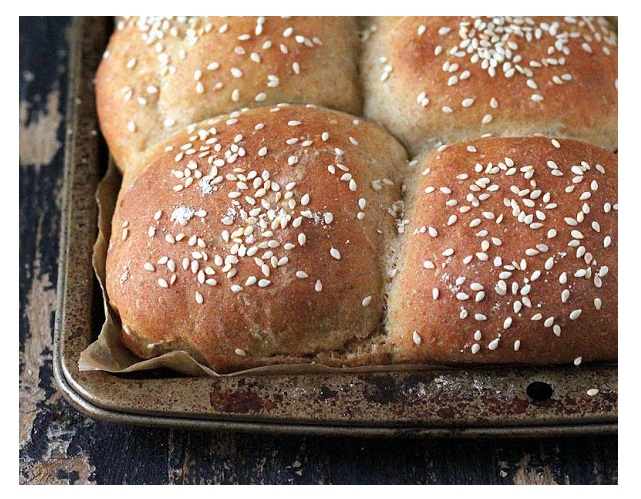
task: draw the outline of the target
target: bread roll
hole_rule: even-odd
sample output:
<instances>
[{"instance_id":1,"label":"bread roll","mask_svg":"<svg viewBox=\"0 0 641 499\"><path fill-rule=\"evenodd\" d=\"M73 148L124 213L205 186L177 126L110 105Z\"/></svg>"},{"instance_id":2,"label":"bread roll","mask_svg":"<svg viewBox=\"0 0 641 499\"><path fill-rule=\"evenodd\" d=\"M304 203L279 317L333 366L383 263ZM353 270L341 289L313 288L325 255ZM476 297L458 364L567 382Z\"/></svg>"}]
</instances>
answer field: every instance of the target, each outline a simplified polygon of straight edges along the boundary
<instances>
[{"instance_id":1,"label":"bread roll","mask_svg":"<svg viewBox=\"0 0 641 499\"><path fill-rule=\"evenodd\" d=\"M617 277L617 154L572 139L526 138L489 138L454 145L420 159L416 165L417 175L409 179L405 218L409 220L397 259L397 272L390 291L388 320L389 340L396 363L466 364L505 363L548 364L617 359Z\"/></svg>"},{"instance_id":2,"label":"bread roll","mask_svg":"<svg viewBox=\"0 0 641 499\"><path fill-rule=\"evenodd\" d=\"M124 171L151 145L179 131L186 125L246 107L265 106L280 103L311 103L361 115L362 102L358 79L358 28L353 17L153 17L147 16L119 19L96 76L97 109L103 133L117 165Z\"/></svg>"},{"instance_id":3,"label":"bread roll","mask_svg":"<svg viewBox=\"0 0 641 499\"><path fill-rule=\"evenodd\" d=\"M606 18L574 17L384 17L371 19L363 49L362 70L365 116L383 123L415 156L423 149L478 138L485 134L496 136L524 136L538 134L579 139L613 151L617 149L618 61L617 37Z\"/></svg>"},{"instance_id":4,"label":"bread roll","mask_svg":"<svg viewBox=\"0 0 641 499\"><path fill-rule=\"evenodd\" d=\"M122 342L143 359L181 348L220 373L276 363L317 362L332 365L380 364L390 362L381 349L388 261L400 214L401 183L395 176L408 164L404 148L382 128L340 112L294 105L246 110L203 122L156 145L146 157L147 165L121 190L112 223L112 233L107 258L107 291L111 305L122 321Z\"/></svg>"}]
</instances>

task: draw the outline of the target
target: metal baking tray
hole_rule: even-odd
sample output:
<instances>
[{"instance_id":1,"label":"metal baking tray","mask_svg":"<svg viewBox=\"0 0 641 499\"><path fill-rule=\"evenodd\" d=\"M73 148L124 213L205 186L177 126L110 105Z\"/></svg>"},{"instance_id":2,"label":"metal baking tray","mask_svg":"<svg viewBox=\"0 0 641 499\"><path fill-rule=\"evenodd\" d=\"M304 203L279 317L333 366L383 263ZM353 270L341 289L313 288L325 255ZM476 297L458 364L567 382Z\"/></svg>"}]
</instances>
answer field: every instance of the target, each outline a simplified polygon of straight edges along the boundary
<instances>
[{"instance_id":1,"label":"metal baking tray","mask_svg":"<svg viewBox=\"0 0 641 499\"><path fill-rule=\"evenodd\" d=\"M79 372L78 356L97 336L104 319L101 290L92 268L92 252L97 233L98 210L94 195L108 163L108 152L99 133L95 107L93 77L113 26L108 18L81 17L74 20L69 79L68 120L64 182L65 195L61 238L54 353L54 376L60 391L77 409L93 418L116 423L175 428L214 429L324 435L435 437L513 437L616 433L618 408L617 364L546 367L502 366L470 368L435 368L389 372L249 375L214 378L183 377L161 370L120 376L103 372Z\"/></svg>"}]
</instances>

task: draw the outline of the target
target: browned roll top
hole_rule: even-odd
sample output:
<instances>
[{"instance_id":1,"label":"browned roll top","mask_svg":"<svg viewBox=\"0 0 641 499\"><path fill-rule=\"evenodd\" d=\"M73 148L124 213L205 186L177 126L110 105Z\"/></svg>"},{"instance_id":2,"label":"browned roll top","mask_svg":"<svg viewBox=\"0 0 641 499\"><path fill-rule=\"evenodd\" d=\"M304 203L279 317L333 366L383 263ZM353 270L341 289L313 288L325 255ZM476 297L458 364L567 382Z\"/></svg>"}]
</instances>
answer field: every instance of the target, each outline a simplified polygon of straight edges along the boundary
<instances>
[{"instance_id":1,"label":"browned roll top","mask_svg":"<svg viewBox=\"0 0 641 499\"><path fill-rule=\"evenodd\" d=\"M299 106L254 109L201 123L191 129L156 146L147 167L120 196L113 220L113 235L107 259L107 279L109 300L122 319L125 343L144 359L174 348L184 349L221 372L277 362L301 362L318 358L334 364L364 363L364 358L350 355L347 348L372 350L384 317L384 288L387 280L386 261L396 226L401 189L396 172L406 164L405 150L384 130L346 114Z\"/></svg>"},{"instance_id":2,"label":"browned roll top","mask_svg":"<svg viewBox=\"0 0 641 499\"><path fill-rule=\"evenodd\" d=\"M415 154L426 148L477 138L484 134L496 136L524 136L536 134L579 139L612 151L617 148L618 62L617 36L604 18L566 17L465 17L383 17L370 20L369 36L363 47L362 70L366 116L382 123Z\"/></svg>"},{"instance_id":3,"label":"browned roll top","mask_svg":"<svg viewBox=\"0 0 641 499\"><path fill-rule=\"evenodd\" d=\"M137 161L139 154L158 141L180 131L186 125L246 107L257 107L284 103L315 104L361 115L362 99L358 82L358 29L355 19L350 17L162 17L146 16L119 19L96 77L97 93L97 107L102 129L117 165L124 171Z\"/></svg>"},{"instance_id":4,"label":"browned roll top","mask_svg":"<svg viewBox=\"0 0 641 499\"><path fill-rule=\"evenodd\" d=\"M417 161L404 216L409 220L398 259L398 269L390 294L388 322L390 343L394 345L396 359L401 362L466 363L524 363L547 364L588 360L611 360L617 358L617 208L618 155L584 143L571 140L534 137L484 139L453 145Z\"/></svg>"}]
</instances>

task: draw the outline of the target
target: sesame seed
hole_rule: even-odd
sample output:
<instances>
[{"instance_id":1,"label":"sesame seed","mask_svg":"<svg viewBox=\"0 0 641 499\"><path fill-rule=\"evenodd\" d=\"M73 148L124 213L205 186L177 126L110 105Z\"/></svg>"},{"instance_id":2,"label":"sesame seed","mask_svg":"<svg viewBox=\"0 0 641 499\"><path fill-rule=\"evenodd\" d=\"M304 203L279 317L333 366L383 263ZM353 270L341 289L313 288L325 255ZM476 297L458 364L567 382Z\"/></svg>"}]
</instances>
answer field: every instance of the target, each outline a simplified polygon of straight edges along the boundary
<instances>
[{"instance_id":1,"label":"sesame seed","mask_svg":"<svg viewBox=\"0 0 641 499\"><path fill-rule=\"evenodd\" d=\"M308 277L308 275L306 272L302 271L297 271L295 274L297 278L302 279L304 279Z\"/></svg>"},{"instance_id":2,"label":"sesame seed","mask_svg":"<svg viewBox=\"0 0 641 499\"><path fill-rule=\"evenodd\" d=\"M339 260L341 259L341 253L336 248L332 247L330 250L330 254L334 259Z\"/></svg>"},{"instance_id":3,"label":"sesame seed","mask_svg":"<svg viewBox=\"0 0 641 499\"><path fill-rule=\"evenodd\" d=\"M480 345L477 343L476 343L472 345L471 350L472 354L475 354L479 352L480 350Z\"/></svg>"},{"instance_id":4,"label":"sesame seed","mask_svg":"<svg viewBox=\"0 0 641 499\"><path fill-rule=\"evenodd\" d=\"M246 352L243 350L239 348L237 348L236 350L235 348L235 353L240 356L246 356Z\"/></svg>"},{"instance_id":5,"label":"sesame seed","mask_svg":"<svg viewBox=\"0 0 641 499\"><path fill-rule=\"evenodd\" d=\"M362 305L363 307L367 307L371 302L372 301L372 297L370 296L366 296L362 301Z\"/></svg>"},{"instance_id":6,"label":"sesame seed","mask_svg":"<svg viewBox=\"0 0 641 499\"><path fill-rule=\"evenodd\" d=\"M422 339L420 335L419 335L417 331L414 331L413 334L413 340L416 345L420 345L422 341Z\"/></svg>"},{"instance_id":7,"label":"sesame seed","mask_svg":"<svg viewBox=\"0 0 641 499\"><path fill-rule=\"evenodd\" d=\"M256 276L250 275L245 282L245 286L252 286L258 282L258 278L257 280Z\"/></svg>"},{"instance_id":8,"label":"sesame seed","mask_svg":"<svg viewBox=\"0 0 641 499\"><path fill-rule=\"evenodd\" d=\"M204 301L204 299L201 293L197 291L195 293L195 301L200 304L202 304Z\"/></svg>"},{"instance_id":9,"label":"sesame seed","mask_svg":"<svg viewBox=\"0 0 641 499\"><path fill-rule=\"evenodd\" d=\"M432 293L433 299L436 300L439 298L440 293L438 288L433 288Z\"/></svg>"},{"instance_id":10,"label":"sesame seed","mask_svg":"<svg viewBox=\"0 0 641 499\"><path fill-rule=\"evenodd\" d=\"M575 358L573 362L575 366L579 366L580 365L582 361L582 357L578 356L580 357Z\"/></svg>"},{"instance_id":11,"label":"sesame seed","mask_svg":"<svg viewBox=\"0 0 641 499\"><path fill-rule=\"evenodd\" d=\"M323 285L322 287L322 282L319 280L317 280L314 287L316 292L318 292L322 291Z\"/></svg>"},{"instance_id":12,"label":"sesame seed","mask_svg":"<svg viewBox=\"0 0 641 499\"><path fill-rule=\"evenodd\" d=\"M500 338L497 338L493 340L488 344L488 349L491 350L495 350L497 349L499 344Z\"/></svg>"},{"instance_id":13,"label":"sesame seed","mask_svg":"<svg viewBox=\"0 0 641 499\"><path fill-rule=\"evenodd\" d=\"M163 288L167 288L170 286L164 278L159 278L158 281L157 281L159 286Z\"/></svg>"},{"instance_id":14,"label":"sesame seed","mask_svg":"<svg viewBox=\"0 0 641 499\"><path fill-rule=\"evenodd\" d=\"M581 314L582 310L580 309L576 309L570 313L569 318L572 320L576 320Z\"/></svg>"},{"instance_id":15,"label":"sesame seed","mask_svg":"<svg viewBox=\"0 0 641 499\"><path fill-rule=\"evenodd\" d=\"M591 397L596 396L599 392L599 390L595 388L593 388L586 391L587 395Z\"/></svg>"},{"instance_id":16,"label":"sesame seed","mask_svg":"<svg viewBox=\"0 0 641 499\"><path fill-rule=\"evenodd\" d=\"M243 290L243 289L244 288L239 285L235 284L231 286L231 291L234 293L238 293Z\"/></svg>"}]
</instances>

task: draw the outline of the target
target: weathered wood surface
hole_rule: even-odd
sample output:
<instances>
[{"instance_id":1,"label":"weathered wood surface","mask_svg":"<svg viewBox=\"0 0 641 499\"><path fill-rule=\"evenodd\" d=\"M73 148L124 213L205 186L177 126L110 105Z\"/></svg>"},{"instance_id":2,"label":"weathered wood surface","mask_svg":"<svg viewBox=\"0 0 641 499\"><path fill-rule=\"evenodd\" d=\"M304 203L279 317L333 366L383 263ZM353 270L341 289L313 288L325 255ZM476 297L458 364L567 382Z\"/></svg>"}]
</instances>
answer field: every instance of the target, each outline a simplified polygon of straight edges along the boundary
<instances>
[{"instance_id":1,"label":"weathered wood surface","mask_svg":"<svg viewBox=\"0 0 641 499\"><path fill-rule=\"evenodd\" d=\"M20 22L20 137L19 358L19 484L388 484L618 484L618 444L616 435L545 439L441 440L342 438L267 435L223 432L203 433L193 431L131 427L97 422L75 410L56 390L52 369L52 347L55 309L65 135L66 92L71 20L64 17L21 17Z\"/></svg>"}]
</instances>

